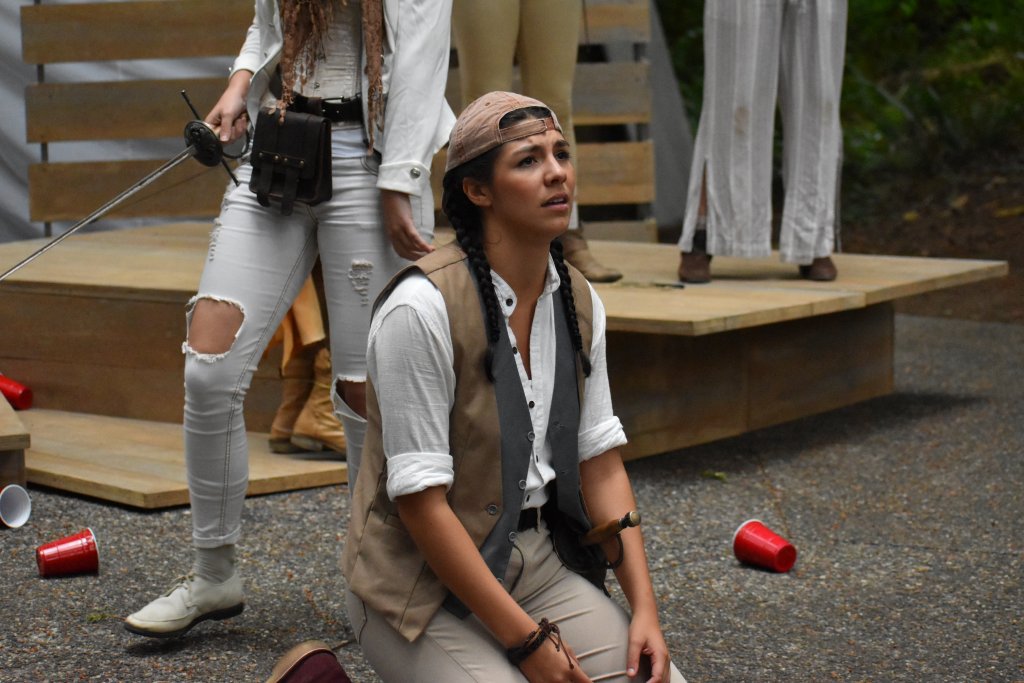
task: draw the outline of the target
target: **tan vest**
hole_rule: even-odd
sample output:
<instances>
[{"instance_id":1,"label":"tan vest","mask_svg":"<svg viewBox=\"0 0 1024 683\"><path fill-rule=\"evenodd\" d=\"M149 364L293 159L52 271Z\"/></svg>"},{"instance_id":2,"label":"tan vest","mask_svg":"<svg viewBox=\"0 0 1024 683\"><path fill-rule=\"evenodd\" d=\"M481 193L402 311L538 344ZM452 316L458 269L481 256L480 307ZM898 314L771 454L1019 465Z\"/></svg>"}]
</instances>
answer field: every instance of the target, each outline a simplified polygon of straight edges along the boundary
<instances>
[{"instance_id":1,"label":"tan vest","mask_svg":"<svg viewBox=\"0 0 1024 683\"><path fill-rule=\"evenodd\" d=\"M480 298L462 252L454 244L437 250L398 274L377 300L382 302L412 267L420 270L440 289L446 305L454 354L456 386L449 441L456 478L447 496L449 504L477 546L481 547L502 513L501 440L496 394L483 369L486 340ZM354 488L349 533L342 555L342 568L350 589L411 642L421 634L449 593L426 563L398 515L397 506L386 495L387 468L381 438L382 432L379 406L371 381L367 385L367 431L358 480ZM592 337L592 303L588 284L576 270L569 266L583 346L589 351ZM584 374L577 366L577 393L582 403ZM466 457L485 453L489 457Z\"/></svg>"}]
</instances>

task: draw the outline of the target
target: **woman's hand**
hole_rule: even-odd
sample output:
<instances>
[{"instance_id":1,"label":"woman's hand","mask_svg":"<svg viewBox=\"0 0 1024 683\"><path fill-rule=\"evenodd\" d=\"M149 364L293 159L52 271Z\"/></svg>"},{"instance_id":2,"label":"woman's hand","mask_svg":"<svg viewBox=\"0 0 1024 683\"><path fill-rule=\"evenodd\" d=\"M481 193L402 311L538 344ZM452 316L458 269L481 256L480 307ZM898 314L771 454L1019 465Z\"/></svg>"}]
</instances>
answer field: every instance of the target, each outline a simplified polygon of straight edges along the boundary
<instances>
[{"instance_id":1,"label":"woman's hand","mask_svg":"<svg viewBox=\"0 0 1024 683\"><path fill-rule=\"evenodd\" d=\"M413 220L410 197L407 193L383 189L381 193L383 223L394 250L400 256L408 260L415 260L433 251L434 247L422 239Z\"/></svg>"},{"instance_id":2,"label":"woman's hand","mask_svg":"<svg viewBox=\"0 0 1024 683\"><path fill-rule=\"evenodd\" d=\"M227 87L218 101L204 119L216 132L222 144L230 144L244 135L246 131L248 120L246 112L246 102L252 73L240 69L233 74Z\"/></svg>"},{"instance_id":3,"label":"woman's hand","mask_svg":"<svg viewBox=\"0 0 1024 683\"><path fill-rule=\"evenodd\" d=\"M635 613L630 623L627 656L627 674L634 677L639 669L641 655L649 657L651 666L651 676L647 683L669 683L670 679L669 653L655 613Z\"/></svg>"},{"instance_id":4,"label":"woman's hand","mask_svg":"<svg viewBox=\"0 0 1024 683\"><path fill-rule=\"evenodd\" d=\"M519 668L522 673L530 683L568 682L575 683L591 683L591 679L584 673L574 653L566 644L562 643L562 651L556 650L554 642L549 637L540 648L520 663ZM573 669L568 668L571 659Z\"/></svg>"}]
</instances>

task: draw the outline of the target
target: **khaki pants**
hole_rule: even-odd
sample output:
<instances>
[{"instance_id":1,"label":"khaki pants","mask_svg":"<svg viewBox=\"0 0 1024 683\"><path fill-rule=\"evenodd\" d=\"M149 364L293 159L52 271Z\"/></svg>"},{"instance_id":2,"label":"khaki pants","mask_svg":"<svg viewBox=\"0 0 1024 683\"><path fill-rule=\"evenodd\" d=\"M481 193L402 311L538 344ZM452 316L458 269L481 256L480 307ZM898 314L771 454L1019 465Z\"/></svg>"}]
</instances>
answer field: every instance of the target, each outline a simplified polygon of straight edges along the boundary
<instances>
[{"instance_id":1,"label":"khaki pants","mask_svg":"<svg viewBox=\"0 0 1024 683\"><path fill-rule=\"evenodd\" d=\"M541 529L520 532L505 579L514 598L537 621L544 617L558 624L564 641L573 648L585 673L595 681L629 682L625 672L629 617L620 607L585 579L565 568L554 554L548 531L542 524ZM459 619L441 607L419 639L410 643L352 593L347 592L348 614L365 656L384 681L434 683L438 681L449 683L522 683L525 679L516 667L511 665L502 646L474 615ZM672 666L672 683L685 683L685 678ZM645 681L649 674L642 670L634 681Z\"/></svg>"}]
</instances>

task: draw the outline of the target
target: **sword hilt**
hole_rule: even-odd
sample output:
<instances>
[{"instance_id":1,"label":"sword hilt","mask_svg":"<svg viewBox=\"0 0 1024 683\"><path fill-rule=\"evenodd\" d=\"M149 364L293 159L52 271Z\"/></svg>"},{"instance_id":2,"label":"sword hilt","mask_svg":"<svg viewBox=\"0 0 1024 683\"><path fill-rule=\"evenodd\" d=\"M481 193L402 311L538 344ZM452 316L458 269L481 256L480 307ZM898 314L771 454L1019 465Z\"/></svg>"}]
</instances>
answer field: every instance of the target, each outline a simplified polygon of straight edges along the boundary
<instances>
[{"instance_id":1,"label":"sword hilt","mask_svg":"<svg viewBox=\"0 0 1024 683\"><path fill-rule=\"evenodd\" d=\"M222 162L223 151L220 141L213 130L204 121L194 120L185 125L184 134L186 144L192 147L194 158L205 166L212 167Z\"/></svg>"}]
</instances>

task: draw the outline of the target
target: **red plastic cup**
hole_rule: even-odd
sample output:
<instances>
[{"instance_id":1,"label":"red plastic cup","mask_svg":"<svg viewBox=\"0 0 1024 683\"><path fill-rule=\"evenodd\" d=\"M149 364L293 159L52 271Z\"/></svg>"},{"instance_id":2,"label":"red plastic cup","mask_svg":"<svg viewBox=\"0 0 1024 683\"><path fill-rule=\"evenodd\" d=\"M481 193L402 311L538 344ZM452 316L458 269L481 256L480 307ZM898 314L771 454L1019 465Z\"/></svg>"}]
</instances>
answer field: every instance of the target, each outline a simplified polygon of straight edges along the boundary
<instances>
[{"instance_id":1,"label":"red plastic cup","mask_svg":"<svg viewBox=\"0 0 1024 683\"><path fill-rule=\"evenodd\" d=\"M33 397L31 389L10 378L0 374L0 391L13 407L17 410L23 410L31 407Z\"/></svg>"},{"instance_id":2,"label":"red plastic cup","mask_svg":"<svg viewBox=\"0 0 1024 683\"><path fill-rule=\"evenodd\" d=\"M97 542L94 534L91 529L87 528L73 535L41 545L36 550L36 556L39 574L44 577L61 576L82 573L93 573L98 571L99 557Z\"/></svg>"},{"instance_id":3,"label":"red plastic cup","mask_svg":"<svg viewBox=\"0 0 1024 683\"><path fill-rule=\"evenodd\" d=\"M781 573L788 572L796 561L797 551L791 543L777 534L757 519L751 519L740 525L734 534L733 543L734 554L739 561Z\"/></svg>"}]
</instances>

